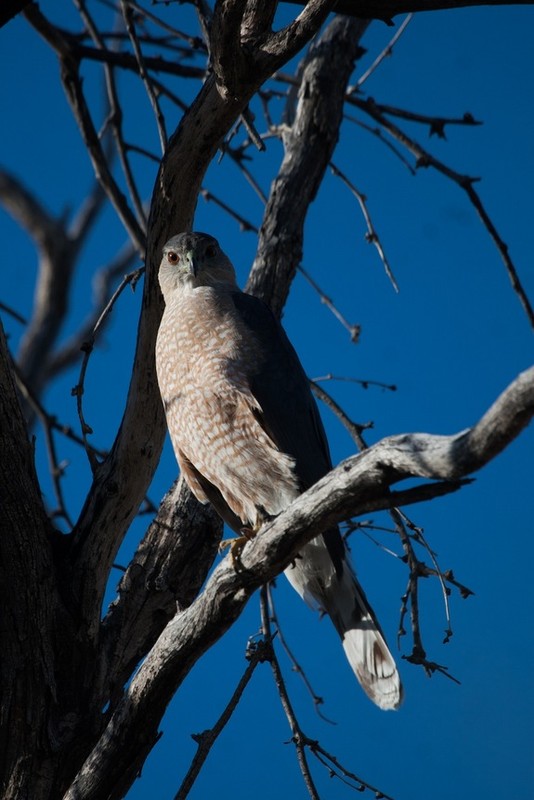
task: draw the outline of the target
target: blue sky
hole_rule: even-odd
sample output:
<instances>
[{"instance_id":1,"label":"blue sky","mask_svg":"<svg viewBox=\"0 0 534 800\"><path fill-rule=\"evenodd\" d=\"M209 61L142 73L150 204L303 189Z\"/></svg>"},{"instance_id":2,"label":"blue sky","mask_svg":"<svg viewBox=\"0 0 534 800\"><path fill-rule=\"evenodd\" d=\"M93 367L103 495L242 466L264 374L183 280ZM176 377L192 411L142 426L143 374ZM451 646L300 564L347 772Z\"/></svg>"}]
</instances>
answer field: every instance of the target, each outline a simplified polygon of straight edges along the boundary
<instances>
[{"instance_id":1,"label":"blue sky","mask_svg":"<svg viewBox=\"0 0 534 800\"><path fill-rule=\"evenodd\" d=\"M329 174L308 216L303 264L348 319L363 326L360 343L356 346L301 276L297 276L283 321L311 378L329 373L397 385L396 393L339 381L325 386L357 422L373 421L369 444L389 434L414 431L450 434L472 424L515 376L532 363L532 333L496 251L461 190L429 169L412 176L391 152L352 122L345 122L335 162L368 198L369 208L401 290L393 292L374 249L364 241L365 227L356 203L339 180ZM308 611L281 578L276 589L277 608L286 635L335 725L319 720L299 680L285 663L288 682L302 727L350 769L399 800L526 797L534 791L532 738L534 639L532 634L533 432L530 428L468 487L453 496L407 510L439 556L440 563L476 593L466 601L451 593L453 640L441 645L446 622L438 583L427 581L421 588L423 630L429 658L449 667L460 686L438 675L430 679L398 655L407 697L399 713L381 713L368 702L355 682L331 626ZM459 116L468 111L485 124L476 128L447 128L447 141L428 139L427 129L406 123L406 130L440 159L458 171L483 177L477 188L511 253L530 298L534 298L533 258L534 145L532 8L478 8L416 15L394 51L367 83L367 91L378 101L428 114ZM92 170L58 82L56 60L21 18L0 31L0 107L0 165L16 174L54 211L77 207L92 183ZM258 668L240 706L213 751L190 798L307 797L267 665ZM163 735L128 797L134 800L173 798L196 747L190 735L213 725L245 667L244 647L259 626L258 602L253 598L238 623L199 663L173 701L162 724ZM128 385L141 292L123 294L90 365L85 407L98 446L109 446L119 423ZM358 534L351 542L357 570L393 647L407 574L404 565ZM0 210L0 234L4 257L1 299L25 315L30 314L37 259L30 239ZM62 337L66 337L90 309L90 276L114 254L125 238L112 212L105 212L83 255L73 303ZM254 234L243 234L215 205L199 201L195 226L219 237L244 284L255 246ZM257 226L263 207L232 165L225 160L211 166L205 185L228 199ZM125 123L155 149L155 127L144 95L128 77L121 84L128 98ZM65 482L75 516L91 480L83 454L64 442L61 455L70 461ZM76 425L75 403L69 392L78 379L74 369L45 395L46 406L61 419ZM354 452L352 442L327 410L323 412L335 463ZM150 494L156 502L176 476L175 459L167 442ZM365 69L390 38L392 30L374 22L363 42L368 50L358 71ZM267 192L282 151L271 141L266 155L255 159L254 172ZM341 800L352 793L317 764L313 770L321 796ZM134 525L120 554L124 564L142 535L146 519ZM43 10L68 25L74 17L70 5L42 3ZM155 166L136 161L144 194L149 197ZM50 496L41 437L36 448L45 496ZM14 319L1 315L15 351L21 330ZM392 534L375 533L384 545L401 552ZM174 22L189 12L180 5L165 10ZM86 85L99 92L95 71L86 70ZM169 130L178 121L177 113L169 110Z\"/></svg>"}]
</instances>

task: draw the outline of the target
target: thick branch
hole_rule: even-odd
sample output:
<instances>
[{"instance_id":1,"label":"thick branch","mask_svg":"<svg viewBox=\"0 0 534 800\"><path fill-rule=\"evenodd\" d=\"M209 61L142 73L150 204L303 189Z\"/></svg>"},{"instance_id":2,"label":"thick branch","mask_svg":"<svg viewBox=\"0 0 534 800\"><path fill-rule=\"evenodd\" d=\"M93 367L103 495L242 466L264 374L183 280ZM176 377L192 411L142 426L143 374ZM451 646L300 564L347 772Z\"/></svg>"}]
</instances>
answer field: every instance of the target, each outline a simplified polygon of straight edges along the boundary
<instances>
[{"instance_id":1,"label":"thick branch","mask_svg":"<svg viewBox=\"0 0 534 800\"><path fill-rule=\"evenodd\" d=\"M509 2L501 0L338 0L336 7L337 13L368 19L380 19L388 21L398 14L420 11L432 11L476 6L499 5L523 5L532 4L534 0L513 0ZM286 2L299 5L305 5L305 0L283 0Z\"/></svg>"},{"instance_id":2,"label":"thick branch","mask_svg":"<svg viewBox=\"0 0 534 800\"><path fill-rule=\"evenodd\" d=\"M102 698L113 697L116 691L121 692L137 663L145 656L177 609L181 610L188 606L197 595L215 558L222 533L222 523L211 506L198 504L181 477L163 499L157 514L120 582L117 598L111 606L103 622L101 634L101 686L99 690Z\"/></svg>"},{"instance_id":3,"label":"thick branch","mask_svg":"<svg viewBox=\"0 0 534 800\"><path fill-rule=\"evenodd\" d=\"M206 170L226 134L245 108L252 95L269 75L267 70L257 67L247 75L247 82L238 97L222 97L213 75L206 80L198 96L183 117L177 130L170 140L159 170L152 198L148 231L145 286L134 366L127 404L120 430L108 459L99 467L75 531L72 555L75 589L88 624L95 635L99 624L101 603L109 570L121 541L143 498L158 461L165 433L163 413L158 391L154 365L155 339L162 311L162 302L157 281L157 273L163 245L173 234L191 227L199 190ZM305 30L310 37L315 31L309 23ZM288 47L287 58L294 51Z\"/></svg>"},{"instance_id":4,"label":"thick branch","mask_svg":"<svg viewBox=\"0 0 534 800\"><path fill-rule=\"evenodd\" d=\"M513 440L534 415L534 367L519 376L472 429L452 436L413 434L389 437L364 452L345 461L294 502L286 511L262 529L261 534L245 546L241 556L241 569L236 571L229 556L216 569L201 596L168 624L129 687L103 735L76 778L65 800L84 800L118 796L127 789L148 752L156 741L159 722L170 699L201 655L225 633L241 612L252 593L261 585L279 574L291 561L303 545L327 527L344 519L396 504L400 498L389 490L392 484L409 477L458 478L482 466Z\"/></svg>"},{"instance_id":5,"label":"thick branch","mask_svg":"<svg viewBox=\"0 0 534 800\"><path fill-rule=\"evenodd\" d=\"M56 600L49 527L33 465L33 451L28 438L13 380L3 329L0 324L0 613L0 750L2 756L0 770L0 792L1 796L47 798L54 778L53 756L49 748L47 759L43 760L42 749L54 731L54 720L50 714L57 700L58 688L55 683L55 667L52 645Z\"/></svg>"},{"instance_id":6,"label":"thick branch","mask_svg":"<svg viewBox=\"0 0 534 800\"><path fill-rule=\"evenodd\" d=\"M280 314L287 298L291 282L302 256L303 227L309 206L315 197L338 139L343 110L346 87L354 66L354 62L361 50L359 42L367 26L367 22L336 17L328 26L318 42L311 50L304 63L295 117L290 129L284 137L284 158L278 175L273 183L260 232L257 255L252 268L246 290L268 302L276 313Z\"/></svg>"}]
</instances>

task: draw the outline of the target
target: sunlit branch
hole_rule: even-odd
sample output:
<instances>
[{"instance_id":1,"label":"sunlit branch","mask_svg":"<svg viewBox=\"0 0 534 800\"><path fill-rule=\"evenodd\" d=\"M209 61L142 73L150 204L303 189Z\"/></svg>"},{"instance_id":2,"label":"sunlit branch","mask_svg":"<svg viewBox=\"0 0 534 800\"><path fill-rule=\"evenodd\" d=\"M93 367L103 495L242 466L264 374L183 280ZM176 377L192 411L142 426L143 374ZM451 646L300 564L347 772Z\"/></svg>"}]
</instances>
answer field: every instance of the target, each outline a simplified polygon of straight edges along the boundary
<instances>
[{"instance_id":1,"label":"sunlit branch","mask_svg":"<svg viewBox=\"0 0 534 800\"><path fill-rule=\"evenodd\" d=\"M370 66L356 82L354 86L348 87L348 93L352 94L358 91L363 84L376 70L385 58L390 57L393 53L394 46L402 35L406 28L413 18L413 13L409 13L403 21L394 35L383 50L378 55Z\"/></svg>"}]
</instances>

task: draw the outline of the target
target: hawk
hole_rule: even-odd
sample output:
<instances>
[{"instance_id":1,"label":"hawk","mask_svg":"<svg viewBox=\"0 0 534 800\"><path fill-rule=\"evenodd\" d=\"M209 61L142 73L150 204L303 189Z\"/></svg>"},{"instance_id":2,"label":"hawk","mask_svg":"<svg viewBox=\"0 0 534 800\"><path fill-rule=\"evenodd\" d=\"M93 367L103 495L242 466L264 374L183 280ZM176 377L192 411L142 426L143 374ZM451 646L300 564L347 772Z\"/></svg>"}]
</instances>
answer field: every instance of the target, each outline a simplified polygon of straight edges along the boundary
<instances>
[{"instance_id":1,"label":"hawk","mask_svg":"<svg viewBox=\"0 0 534 800\"><path fill-rule=\"evenodd\" d=\"M188 232L173 237L165 244L158 278L166 305L156 343L156 368L170 436L179 466L192 492L201 503L211 502L224 521L235 531L258 530L266 520L280 513L301 493L310 487L332 468L325 432L304 370L283 329L267 305L238 289L232 264L212 235ZM397 669L374 613L350 564L347 549L338 527L330 528L306 545L284 573L293 587L309 605L328 614L341 638L348 661L367 695L382 709L397 709L402 699L402 689Z\"/></svg>"}]
</instances>

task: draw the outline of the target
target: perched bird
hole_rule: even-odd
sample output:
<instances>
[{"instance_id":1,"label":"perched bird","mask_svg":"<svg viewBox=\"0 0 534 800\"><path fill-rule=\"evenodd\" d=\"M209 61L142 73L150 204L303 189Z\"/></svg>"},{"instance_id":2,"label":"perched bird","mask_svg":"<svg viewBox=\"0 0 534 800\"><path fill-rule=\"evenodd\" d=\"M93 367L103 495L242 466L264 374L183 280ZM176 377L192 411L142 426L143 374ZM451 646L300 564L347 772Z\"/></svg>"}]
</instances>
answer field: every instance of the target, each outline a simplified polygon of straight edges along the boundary
<instances>
[{"instance_id":1,"label":"perched bird","mask_svg":"<svg viewBox=\"0 0 534 800\"><path fill-rule=\"evenodd\" d=\"M219 514L237 533L245 529L257 532L265 520L282 512L294 499L332 469L325 432L304 370L284 331L266 303L239 290L231 262L211 235L186 232L173 237L165 244L158 278L166 305L157 339L156 360L158 380L174 451L188 485L201 503L211 502ZM348 661L367 695L382 709L397 709L402 699L402 688L396 666L373 612L349 562L347 549L337 527L332 527L306 545L285 572L292 586L308 604L328 614L341 638Z\"/></svg>"}]
</instances>

